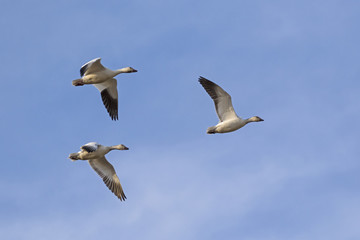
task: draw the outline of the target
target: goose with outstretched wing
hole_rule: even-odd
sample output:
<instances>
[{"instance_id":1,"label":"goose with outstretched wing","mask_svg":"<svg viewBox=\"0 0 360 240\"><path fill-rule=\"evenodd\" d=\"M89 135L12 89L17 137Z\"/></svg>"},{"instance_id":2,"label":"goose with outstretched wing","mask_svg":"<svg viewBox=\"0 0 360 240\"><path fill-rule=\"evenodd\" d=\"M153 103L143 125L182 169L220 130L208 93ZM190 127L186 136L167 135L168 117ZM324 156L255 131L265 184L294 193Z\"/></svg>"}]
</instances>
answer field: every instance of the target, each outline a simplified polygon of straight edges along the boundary
<instances>
[{"instance_id":1,"label":"goose with outstretched wing","mask_svg":"<svg viewBox=\"0 0 360 240\"><path fill-rule=\"evenodd\" d=\"M118 145L110 146L104 146L95 142L91 142L80 147L80 151L76 153L72 153L68 156L72 161L81 160L87 160L90 165L101 178L106 185L121 201L125 201L126 197L123 190L118 177L113 166L109 163L105 157L106 154L112 150L128 150L128 148L122 144Z\"/></svg>"},{"instance_id":2,"label":"goose with outstretched wing","mask_svg":"<svg viewBox=\"0 0 360 240\"><path fill-rule=\"evenodd\" d=\"M199 81L205 90L214 101L216 111L219 119L219 123L215 126L210 127L206 130L208 134L223 133L231 132L236 130L246 125L247 123L254 122L265 121L257 116L252 117L247 119L243 119L236 114L231 101L231 96L219 86L213 82L205 78L200 76Z\"/></svg>"},{"instance_id":3,"label":"goose with outstretched wing","mask_svg":"<svg viewBox=\"0 0 360 240\"><path fill-rule=\"evenodd\" d=\"M106 68L101 64L101 58L96 58L83 65L80 70L81 78L71 82L75 86L82 86L86 84L92 84L101 92L101 96L103 103L107 110L112 120L118 120L118 100L117 81L114 77L119 74L124 73L130 73L138 71L130 67L120 68L122 69L113 70Z\"/></svg>"}]
</instances>

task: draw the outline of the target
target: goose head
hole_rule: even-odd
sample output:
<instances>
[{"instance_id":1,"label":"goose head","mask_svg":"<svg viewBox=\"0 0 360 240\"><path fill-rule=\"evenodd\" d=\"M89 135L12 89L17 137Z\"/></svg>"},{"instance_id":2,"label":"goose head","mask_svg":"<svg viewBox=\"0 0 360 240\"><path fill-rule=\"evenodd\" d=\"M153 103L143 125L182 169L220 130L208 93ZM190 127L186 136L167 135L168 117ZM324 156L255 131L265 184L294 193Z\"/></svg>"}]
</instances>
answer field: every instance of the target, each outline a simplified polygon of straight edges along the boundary
<instances>
[{"instance_id":1,"label":"goose head","mask_svg":"<svg viewBox=\"0 0 360 240\"><path fill-rule=\"evenodd\" d=\"M256 122L265 121L263 119L257 116L255 116L250 118L249 117L248 122Z\"/></svg>"},{"instance_id":2,"label":"goose head","mask_svg":"<svg viewBox=\"0 0 360 240\"><path fill-rule=\"evenodd\" d=\"M136 70L131 67L126 67L122 69L124 73L128 73L137 72L137 70Z\"/></svg>"},{"instance_id":3,"label":"goose head","mask_svg":"<svg viewBox=\"0 0 360 240\"><path fill-rule=\"evenodd\" d=\"M118 144L120 145L115 145L111 147L111 150L129 150L129 148L122 144Z\"/></svg>"}]
</instances>

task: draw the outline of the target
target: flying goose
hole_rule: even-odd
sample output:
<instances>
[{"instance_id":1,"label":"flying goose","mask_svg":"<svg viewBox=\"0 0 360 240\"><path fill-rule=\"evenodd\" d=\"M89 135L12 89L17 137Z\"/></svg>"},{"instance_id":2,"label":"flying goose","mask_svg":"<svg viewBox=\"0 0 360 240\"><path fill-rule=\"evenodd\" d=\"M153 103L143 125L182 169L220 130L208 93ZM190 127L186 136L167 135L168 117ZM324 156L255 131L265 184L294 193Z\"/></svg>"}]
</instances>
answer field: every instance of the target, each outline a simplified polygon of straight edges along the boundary
<instances>
[{"instance_id":1,"label":"flying goose","mask_svg":"<svg viewBox=\"0 0 360 240\"><path fill-rule=\"evenodd\" d=\"M105 155L112 150L128 150L128 148L122 144L113 146L104 146L95 142L90 142L80 147L81 151L76 153L72 153L68 156L72 161L79 160L88 160L89 164L95 171L103 180L106 185L121 201L125 201L126 197L123 190L118 177L113 166L106 160Z\"/></svg>"},{"instance_id":2,"label":"flying goose","mask_svg":"<svg viewBox=\"0 0 360 240\"><path fill-rule=\"evenodd\" d=\"M210 127L206 130L208 134L223 133L231 132L236 130L246 125L247 123L254 122L265 121L257 116L252 117L247 119L243 119L240 117L238 117L234 110L232 105L231 96L219 86L211 81L205 78L200 76L199 81L206 91L214 101L217 114L219 119L219 123L215 126Z\"/></svg>"},{"instance_id":3,"label":"flying goose","mask_svg":"<svg viewBox=\"0 0 360 240\"><path fill-rule=\"evenodd\" d=\"M83 65L80 70L80 74L82 78L72 81L73 86L82 86L86 84L93 84L101 93L102 100L112 120L118 120L118 102L117 81L114 77L121 73L127 73L138 72L134 68L128 67L122 68L114 71L104 67L100 62L102 58L96 58Z\"/></svg>"}]
</instances>

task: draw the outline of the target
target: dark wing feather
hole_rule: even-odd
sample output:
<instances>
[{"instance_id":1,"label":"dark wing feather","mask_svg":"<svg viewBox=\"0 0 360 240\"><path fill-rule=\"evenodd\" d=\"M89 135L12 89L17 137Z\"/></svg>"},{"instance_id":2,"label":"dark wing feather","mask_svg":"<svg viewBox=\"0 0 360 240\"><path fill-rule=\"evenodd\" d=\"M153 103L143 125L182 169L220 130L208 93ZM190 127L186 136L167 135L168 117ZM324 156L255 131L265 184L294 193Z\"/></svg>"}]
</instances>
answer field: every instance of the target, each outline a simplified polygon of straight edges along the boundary
<instances>
[{"instance_id":1,"label":"dark wing feather","mask_svg":"<svg viewBox=\"0 0 360 240\"><path fill-rule=\"evenodd\" d=\"M85 65L81 67L80 72L81 77L83 77L87 69L87 66L89 65Z\"/></svg>"},{"instance_id":2,"label":"dark wing feather","mask_svg":"<svg viewBox=\"0 0 360 240\"><path fill-rule=\"evenodd\" d=\"M80 147L80 149L84 150L85 151L90 153L91 152L95 152L98 148L98 144L94 142L93 142L86 144Z\"/></svg>"},{"instance_id":3,"label":"dark wing feather","mask_svg":"<svg viewBox=\"0 0 360 240\"><path fill-rule=\"evenodd\" d=\"M211 81L205 78L200 76L199 79L200 83L212 99L213 99L218 117L219 117L220 121L224 121L231 118L236 118L237 116L234 110L232 105L231 96L224 90L219 86Z\"/></svg>"},{"instance_id":4,"label":"dark wing feather","mask_svg":"<svg viewBox=\"0 0 360 240\"><path fill-rule=\"evenodd\" d=\"M118 99L116 98L112 98L108 90L109 89L103 89L105 90L101 91L101 96L103 103L106 108L108 113L112 120L118 120Z\"/></svg>"},{"instance_id":5,"label":"dark wing feather","mask_svg":"<svg viewBox=\"0 0 360 240\"><path fill-rule=\"evenodd\" d=\"M80 72L81 77L83 77L83 75L92 73L100 71L105 70L105 68L101 63L101 58L96 58L86 63L81 67Z\"/></svg>"},{"instance_id":6,"label":"dark wing feather","mask_svg":"<svg viewBox=\"0 0 360 240\"><path fill-rule=\"evenodd\" d=\"M109 79L104 82L97 84L93 84L101 93L101 97L104 104L112 120L117 120L118 118L118 100L117 83L116 79L112 78L110 79Z\"/></svg>"},{"instance_id":7,"label":"dark wing feather","mask_svg":"<svg viewBox=\"0 0 360 240\"><path fill-rule=\"evenodd\" d=\"M89 160L89 163L91 166L95 171L103 180L105 184L121 201L125 201L126 197L123 190L118 177L116 174L114 167L107 161L105 157L101 157L103 158Z\"/></svg>"}]
</instances>

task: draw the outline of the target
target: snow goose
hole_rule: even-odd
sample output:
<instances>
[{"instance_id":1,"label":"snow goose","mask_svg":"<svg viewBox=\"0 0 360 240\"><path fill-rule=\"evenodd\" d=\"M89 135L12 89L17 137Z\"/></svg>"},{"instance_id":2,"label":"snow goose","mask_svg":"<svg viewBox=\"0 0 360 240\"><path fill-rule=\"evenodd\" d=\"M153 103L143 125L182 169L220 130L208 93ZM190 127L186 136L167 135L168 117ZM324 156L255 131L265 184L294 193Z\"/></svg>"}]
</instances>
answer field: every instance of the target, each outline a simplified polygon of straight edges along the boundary
<instances>
[{"instance_id":1,"label":"snow goose","mask_svg":"<svg viewBox=\"0 0 360 240\"><path fill-rule=\"evenodd\" d=\"M104 146L95 142L90 142L80 147L81 151L76 153L72 153L68 156L72 161L79 160L88 160L89 164L95 171L103 180L106 185L121 201L125 201L126 197L123 190L118 177L113 166L106 160L105 155L112 150L128 150L128 148L122 144L113 146Z\"/></svg>"},{"instance_id":2,"label":"snow goose","mask_svg":"<svg viewBox=\"0 0 360 240\"><path fill-rule=\"evenodd\" d=\"M219 123L215 126L210 127L206 130L208 134L223 133L231 132L236 130L246 125L247 123L254 122L265 121L257 116L252 117L247 119L243 119L240 117L238 117L234 110L232 105L231 96L219 86L211 81L205 78L200 76L199 81L206 91L214 101L217 114L219 119Z\"/></svg>"},{"instance_id":3,"label":"snow goose","mask_svg":"<svg viewBox=\"0 0 360 240\"><path fill-rule=\"evenodd\" d=\"M83 65L80 70L80 74L82 78L72 81L73 86L82 86L86 84L93 84L101 93L102 100L112 120L118 120L118 102L117 81L114 77L121 73L127 73L138 72L134 68L128 67L122 68L114 71L104 67L100 62L102 58L96 58Z\"/></svg>"}]
</instances>

